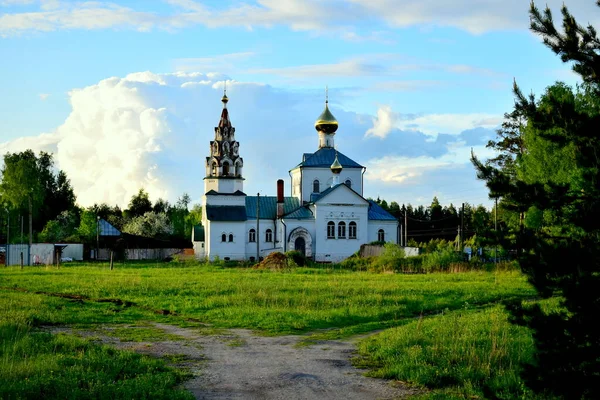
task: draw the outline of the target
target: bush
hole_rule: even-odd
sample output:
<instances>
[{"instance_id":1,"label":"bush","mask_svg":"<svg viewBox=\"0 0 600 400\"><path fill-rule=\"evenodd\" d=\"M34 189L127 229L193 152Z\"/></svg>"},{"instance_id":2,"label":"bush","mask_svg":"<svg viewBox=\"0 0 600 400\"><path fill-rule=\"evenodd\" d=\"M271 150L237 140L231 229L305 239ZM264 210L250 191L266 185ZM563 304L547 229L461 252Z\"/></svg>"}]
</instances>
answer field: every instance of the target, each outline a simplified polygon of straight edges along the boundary
<instances>
[{"instance_id":1,"label":"bush","mask_svg":"<svg viewBox=\"0 0 600 400\"><path fill-rule=\"evenodd\" d=\"M300 266L306 266L307 264L307 259L304 254L303 254L299 251L289 251L285 253L285 254L288 259L288 264L291 260L295 265Z\"/></svg>"},{"instance_id":2,"label":"bush","mask_svg":"<svg viewBox=\"0 0 600 400\"><path fill-rule=\"evenodd\" d=\"M380 272L385 272L394 271L398 270L401 265L402 261L405 257L404 249L397 245L393 243L387 243L384 245L384 249L381 255L375 258L372 264L373 270Z\"/></svg>"},{"instance_id":3,"label":"bush","mask_svg":"<svg viewBox=\"0 0 600 400\"><path fill-rule=\"evenodd\" d=\"M462 255L451 248L446 247L433 252L429 253L423 255L423 259L422 266L424 271L426 272L449 271L451 264L458 263L462 262Z\"/></svg>"}]
</instances>

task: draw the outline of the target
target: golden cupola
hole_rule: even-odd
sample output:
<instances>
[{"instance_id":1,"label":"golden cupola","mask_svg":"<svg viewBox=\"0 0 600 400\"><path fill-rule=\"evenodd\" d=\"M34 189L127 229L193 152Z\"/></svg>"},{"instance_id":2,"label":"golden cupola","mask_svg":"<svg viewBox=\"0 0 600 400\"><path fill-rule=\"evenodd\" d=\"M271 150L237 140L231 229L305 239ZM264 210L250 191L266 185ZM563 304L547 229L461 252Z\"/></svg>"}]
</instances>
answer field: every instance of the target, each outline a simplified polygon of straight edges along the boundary
<instances>
[{"instance_id":1,"label":"golden cupola","mask_svg":"<svg viewBox=\"0 0 600 400\"><path fill-rule=\"evenodd\" d=\"M338 159L337 152L336 150L336 154L335 159L331 166L330 165L330 170L331 170L333 174L338 175L341 173L343 168L341 164Z\"/></svg>"},{"instance_id":2,"label":"golden cupola","mask_svg":"<svg viewBox=\"0 0 600 400\"><path fill-rule=\"evenodd\" d=\"M320 133L330 134L334 135L338 128L338 122L330 111L328 107L328 100L326 100L325 105L325 109L317 119L315 123L315 129Z\"/></svg>"}]
</instances>

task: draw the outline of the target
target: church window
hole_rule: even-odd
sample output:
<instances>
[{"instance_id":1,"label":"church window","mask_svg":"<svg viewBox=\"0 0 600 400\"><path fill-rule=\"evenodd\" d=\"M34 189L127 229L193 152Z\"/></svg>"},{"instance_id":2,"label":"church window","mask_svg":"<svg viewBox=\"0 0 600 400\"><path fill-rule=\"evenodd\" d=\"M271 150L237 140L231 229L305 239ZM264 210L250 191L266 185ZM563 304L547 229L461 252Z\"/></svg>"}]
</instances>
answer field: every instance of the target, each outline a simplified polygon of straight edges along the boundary
<instances>
[{"instance_id":1,"label":"church window","mask_svg":"<svg viewBox=\"0 0 600 400\"><path fill-rule=\"evenodd\" d=\"M249 242L256 242L256 233L255 229L250 229L248 238Z\"/></svg>"},{"instance_id":2,"label":"church window","mask_svg":"<svg viewBox=\"0 0 600 400\"><path fill-rule=\"evenodd\" d=\"M357 237L357 226L356 222L353 221L349 223L349 238L352 239L356 239Z\"/></svg>"},{"instance_id":3,"label":"church window","mask_svg":"<svg viewBox=\"0 0 600 400\"><path fill-rule=\"evenodd\" d=\"M345 238L346 236L346 225L344 221L338 223L338 238Z\"/></svg>"},{"instance_id":4,"label":"church window","mask_svg":"<svg viewBox=\"0 0 600 400\"><path fill-rule=\"evenodd\" d=\"M229 171L230 167L228 162L224 162L223 165L223 176L229 176Z\"/></svg>"},{"instance_id":5,"label":"church window","mask_svg":"<svg viewBox=\"0 0 600 400\"><path fill-rule=\"evenodd\" d=\"M345 185L349 187L350 188L352 187L352 183L350 179L348 179L345 181Z\"/></svg>"},{"instance_id":6,"label":"church window","mask_svg":"<svg viewBox=\"0 0 600 400\"><path fill-rule=\"evenodd\" d=\"M229 242L233 242L233 234L229 234Z\"/></svg>"},{"instance_id":7,"label":"church window","mask_svg":"<svg viewBox=\"0 0 600 400\"><path fill-rule=\"evenodd\" d=\"M333 221L329 221L327 224L327 237L328 239L332 239L335 238L335 224Z\"/></svg>"},{"instance_id":8,"label":"church window","mask_svg":"<svg viewBox=\"0 0 600 400\"><path fill-rule=\"evenodd\" d=\"M313 182L313 193L320 193L320 184L319 180L315 179Z\"/></svg>"},{"instance_id":9,"label":"church window","mask_svg":"<svg viewBox=\"0 0 600 400\"><path fill-rule=\"evenodd\" d=\"M222 234L221 239L222 242L226 242L226 234Z\"/></svg>"},{"instance_id":10,"label":"church window","mask_svg":"<svg viewBox=\"0 0 600 400\"><path fill-rule=\"evenodd\" d=\"M211 176L217 176L217 163L213 161L212 163L211 170Z\"/></svg>"},{"instance_id":11,"label":"church window","mask_svg":"<svg viewBox=\"0 0 600 400\"><path fill-rule=\"evenodd\" d=\"M273 240L273 234L271 229L267 229L266 232L265 237L265 241L268 242L272 242Z\"/></svg>"},{"instance_id":12,"label":"church window","mask_svg":"<svg viewBox=\"0 0 600 400\"><path fill-rule=\"evenodd\" d=\"M385 231L383 229L379 229L378 232L378 241L381 242L385 242Z\"/></svg>"}]
</instances>

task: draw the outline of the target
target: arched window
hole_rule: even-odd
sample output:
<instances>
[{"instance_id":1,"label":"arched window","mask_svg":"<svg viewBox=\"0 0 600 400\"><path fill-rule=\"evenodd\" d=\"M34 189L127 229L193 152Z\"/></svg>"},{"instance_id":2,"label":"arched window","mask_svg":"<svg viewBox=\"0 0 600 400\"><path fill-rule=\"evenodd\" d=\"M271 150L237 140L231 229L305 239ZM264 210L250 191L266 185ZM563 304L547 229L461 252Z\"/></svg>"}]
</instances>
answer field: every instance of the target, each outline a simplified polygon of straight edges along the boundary
<instances>
[{"instance_id":1,"label":"arched window","mask_svg":"<svg viewBox=\"0 0 600 400\"><path fill-rule=\"evenodd\" d=\"M212 163L211 170L211 176L217 176L217 164L214 160Z\"/></svg>"},{"instance_id":2,"label":"arched window","mask_svg":"<svg viewBox=\"0 0 600 400\"><path fill-rule=\"evenodd\" d=\"M320 184L319 180L315 179L313 182L313 193L320 193Z\"/></svg>"},{"instance_id":3,"label":"arched window","mask_svg":"<svg viewBox=\"0 0 600 400\"><path fill-rule=\"evenodd\" d=\"M228 162L224 162L223 165L223 176L229 176L229 173L230 167Z\"/></svg>"},{"instance_id":4,"label":"arched window","mask_svg":"<svg viewBox=\"0 0 600 400\"><path fill-rule=\"evenodd\" d=\"M250 229L249 232L248 241L251 242L256 242L256 233L255 229Z\"/></svg>"},{"instance_id":5,"label":"arched window","mask_svg":"<svg viewBox=\"0 0 600 400\"><path fill-rule=\"evenodd\" d=\"M238 161L235 165L235 174L237 177L241 177L242 175L242 163Z\"/></svg>"},{"instance_id":6,"label":"arched window","mask_svg":"<svg viewBox=\"0 0 600 400\"><path fill-rule=\"evenodd\" d=\"M272 242L273 240L273 234L271 229L267 229L265 235L265 241L268 242Z\"/></svg>"},{"instance_id":7,"label":"arched window","mask_svg":"<svg viewBox=\"0 0 600 400\"><path fill-rule=\"evenodd\" d=\"M333 221L329 221L327 224L327 238L330 239L335 238L335 224Z\"/></svg>"},{"instance_id":8,"label":"arched window","mask_svg":"<svg viewBox=\"0 0 600 400\"><path fill-rule=\"evenodd\" d=\"M346 236L346 225L344 221L338 223L338 238L345 238Z\"/></svg>"},{"instance_id":9,"label":"arched window","mask_svg":"<svg viewBox=\"0 0 600 400\"><path fill-rule=\"evenodd\" d=\"M378 232L378 241L381 242L385 242L385 233L383 229L379 229Z\"/></svg>"},{"instance_id":10,"label":"arched window","mask_svg":"<svg viewBox=\"0 0 600 400\"><path fill-rule=\"evenodd\" d=\"M352 187L352 183L350 179L348 179L343 183L346 183L344 184L350 188Z\"/></svg>"},{"instance_id":11,"label":"arched window","mask_svg":"<svg viewBox=\"0 0 600 400\"><path fill-rule=\"evenodd\" d=\"M349 223L349 239L356 239L357 237L357 226L356 222L353 221Z\"/></svg>"},{"instance_id":12,"label":"arched window","mask_svg":"<svg viewBox=\"0 0 600 400\"><path fill-rule=\"evenodd\" d=\"M226 234L222 234L221 239L222 242L226 242Z\"/></svg>"},{"instance_id":13,"label":"arched window","mask_svg":"<svg viewBox=\"0 0 600 400\"><path fill-rule=\"evenodd\" d=\"M233 234L229 234L229 242L233 242Z\"/></svg>"}]
</instances>

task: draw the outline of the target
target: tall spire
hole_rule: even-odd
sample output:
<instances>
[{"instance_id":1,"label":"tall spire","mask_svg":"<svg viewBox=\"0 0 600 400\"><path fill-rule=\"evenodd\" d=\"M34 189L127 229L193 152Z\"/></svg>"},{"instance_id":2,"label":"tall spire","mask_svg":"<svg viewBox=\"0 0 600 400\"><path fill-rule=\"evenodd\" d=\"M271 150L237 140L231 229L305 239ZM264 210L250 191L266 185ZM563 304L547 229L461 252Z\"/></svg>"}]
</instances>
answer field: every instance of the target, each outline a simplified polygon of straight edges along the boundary
<instances>
[{"instance_id":1,"label":"tall spire","mask_svg":"<svg viewBox=\"0 0 600 400\"><path fill-rule=\"evenodd\" d=\"M225 79L224 84L224 92L223 96L221 100L222 101L224 105L223 107L226 108L228 101L229 101L227 96L226 94L227 86L227 82Z\"/></svg>"},{"instance_id":2,"label":"tall spire","mask_svg":"<svg viewBox=\"0 0 600 400\"><path fill-rule=\"evenodd\" d=\"M227 127L230 128L232 127L231 121L230 121L227 108L227 104L229 100L226 94L227 87L226 89L227 80L226 82L225 80L224 87L224 92L223 96L221 100L223 104L223 108L219 124L218 126L221 128Z\"/></svg>"}]
</instances>

